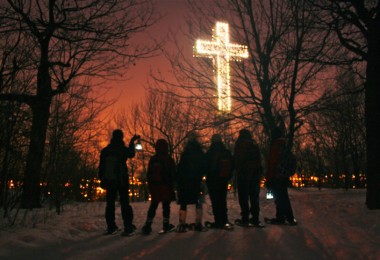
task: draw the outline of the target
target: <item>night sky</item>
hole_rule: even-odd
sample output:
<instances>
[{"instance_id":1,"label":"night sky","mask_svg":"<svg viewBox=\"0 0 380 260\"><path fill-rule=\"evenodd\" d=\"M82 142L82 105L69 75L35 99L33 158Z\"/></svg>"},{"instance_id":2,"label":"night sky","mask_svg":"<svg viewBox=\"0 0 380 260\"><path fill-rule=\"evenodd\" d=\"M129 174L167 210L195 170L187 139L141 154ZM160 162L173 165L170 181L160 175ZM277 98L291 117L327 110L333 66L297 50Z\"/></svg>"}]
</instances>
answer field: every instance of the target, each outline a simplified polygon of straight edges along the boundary
<instances>
[{"instance_id":1,"label":"night sky","mask_svg":"<svg viewBox=\"0 0 380 260\"><path fill-rule=\"evenodd\" d=\"M138 103L144 96L144 85L146 85L149 77L149 70L156 70L159 68L161 72L166 74L170 69L169 63L167 61L161 54L160 56L138 61L127 73L127 81L118 82L110 81L106 84L112 87L112 91L109 92L110 98L121 95L119 99L115 105L114 109L123 108L127 108L130 103ZM135 38L133 40L144 42L149 37L153 37L160 40L168 34L170 30L176 32L182 27L187 26L184 22L184 17L186 10L186 0L158 0L157 5L158 10L164 17L156 24L150 28L144 33ZM189 55L192 55L192 44L184 41L179 43L185 48L189 50Z\"/></svg>"}]
</instances>

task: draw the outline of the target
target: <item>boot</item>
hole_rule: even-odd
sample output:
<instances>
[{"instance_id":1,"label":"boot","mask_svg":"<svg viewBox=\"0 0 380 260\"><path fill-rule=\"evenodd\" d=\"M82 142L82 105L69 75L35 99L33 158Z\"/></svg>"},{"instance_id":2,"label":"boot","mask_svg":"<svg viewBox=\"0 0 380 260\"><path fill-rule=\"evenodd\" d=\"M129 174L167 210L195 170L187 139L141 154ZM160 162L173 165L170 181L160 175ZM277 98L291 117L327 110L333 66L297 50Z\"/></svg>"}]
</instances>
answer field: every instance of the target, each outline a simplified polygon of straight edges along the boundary
<instances>
[{"instance_id":1,"label":"boot","mask_svg":"<svg viewBox=\"0 0 380 260\"><path fill-rule=\"evenodd\" d=\"M194 229L195 231L199 231L202 232L207 231L207 228L206 227L202 225L202 220L203 212L202 208L197 208L196 211L196 220Z\"/></svg>"},{"instance_id":2,"label":"boot","mask_svg":"<svg viewBox=\"0 0 380 260\"><path fill-rule=\"evenodd\" d=\"M241 219L237 219L235 220L235 224L236 224L240 226L247 227L252 227L253 225L249 220L248 216L242 214L241 213L242 217Z\"/></svg>"},{"instance_id":3,"label":"boot","mask_svg":"<svg viewBox=\"0 0 380 260\"><path fill-rule=\"evenodd\" d=\"M263 228L266 226L260 222L258 218L259 217L254 217L250 219L249 222L255 227L259 228Z\"/></svg>"},{"instance_id":4,"label":"boot","mask_svg":"<svg viewBox=\"0 0 380 260\"><path fill-rule=\"evenodd\" d=\"M130 225L125 227L123 232L122 232L121 236L133 236L135 233L136 227L132 224Z\"/></svg>"},{"instance_id":5,"label":"boot","mask_svg":"<svg viewBox=\"0 0 380 260\"><path fill-rule=\"evenodd\" d=\"M186 230L186 218L187 212L184 210L180 210L179 213L179 223L176 229L177 232L185 232Z\"/></svg>"},{"instance_id":6,"label":"boot","mask_svg":"<svg viewBox=\"0 0 380 260\"><path fill-rule=\"evenodd\" d=\"M142 228L142 230L143 234L147 235L151 233L152 231L151 224L152 226L152 221L150 221L148 220Z\"/></svg>"},{"instance_id":7,"label":"boot","mask_svg":"<svg viewBox=\"0 0 380 260\"><path fill-rule=\"evenodd\" d=\"M166 233L172 231L174 229L174 225L173 225L169 223L169 219L165 218L164 217L163 224L163 231Z\"/></svg>"}]
</instances>

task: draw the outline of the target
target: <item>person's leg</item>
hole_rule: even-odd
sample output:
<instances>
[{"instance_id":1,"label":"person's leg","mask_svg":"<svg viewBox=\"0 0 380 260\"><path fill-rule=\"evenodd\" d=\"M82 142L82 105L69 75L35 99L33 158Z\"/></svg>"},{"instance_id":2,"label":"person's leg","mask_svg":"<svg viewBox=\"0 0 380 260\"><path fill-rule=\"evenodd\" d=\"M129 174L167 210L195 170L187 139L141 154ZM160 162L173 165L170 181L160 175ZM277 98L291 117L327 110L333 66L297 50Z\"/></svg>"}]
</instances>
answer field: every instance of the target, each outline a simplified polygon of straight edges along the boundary
<instances>
[{"instance_id":1,"label":"person's leg","mask_svg":"<svg viewBox=\"0 0 380 260\"><path fill-rule=\"evenodd\" d=\"M186 223L187 204L181 204L180 206L179 223Z\"/></svg>"},{"instance_id":2,"label":"person's leg","mask_svg":"<svg viewBox=\"0 0 380 260\"><path fill-rule=\"evenodd\" d=\"M187 204L183 203L180 205L179 216L179 223L177 227L177 232L185 232L186 230L186 222L187 208Z\"/></svg>"},{"instance_id":3,"label":"person's leg","mask_svg":"<svg viewBox=\"0 0 380 260\"><path fill-rule=\"evenodd\" d=\"M229 230L233 229L233 226L229 223L228 218L227 199L227 189L228 183L227 181L220 183L219 199L220 197L220 207L219 211L221 222L221 227L225 229Z\"/></svg>"},{"instance_id":4,"label":"person's leg","mask_svg":"<svg viewBox=\"0 0 380 260\"><path fill-rule=\"evenodd\" d=\"M124 231L128 233L130 233L134 231L134 226L132 225L133 219L133 211L129 201L128 187L124 186L120 186L119 189L120 199L121 211L124 224Z\"/></svg>"},{"instance_id":5,"label":"person's leg","mask_svg":"<svg viewBox=\"0 0 380 260\"><path fill-rule=\"evenodd\" d=\"M219 221L218 216L217 208L218 198L216 193L216 189L214 185L209 185L208 187L209 195L212 207L212 211L214 216L214 222L217 223Z\"/></svg>"},{"instance_id":6,"label":"person's leg","mask_svg":"<svg viewBox=\"0 0 380 260\"><path fill-rule=\"evenodd\" d=\"M259 198L260 190L260 180L254 180L252 183L252 192L250 196L251 200L251 207L250 211L252 215L251 223L256 227L262 228L266 226L259 221L260 209L260 196Z\"/></svg>"},{"instance_id":7,"label":"person's leg","mask_svg":"<svg viewBox=\"0 0 380 260\"><path fill-rule=\"evenodd\" d=\"M288 190L286 186L284 186L284 213L287 221L291 224L295 225L297 223L294 217L294 216L291 204L289 197Z\"/></svg>"},{"instance_id":8,"label":"person's leg","mask_svg":"<svg viewBox=\"0 0 380 260\"><path fill-rule=\"evenodd\" d=\"M239 181L238 184L238 195L239 203L241 210L241 214L242 220L241 218L242 223L248 223L249 217L249 210L248 195L249 197L248 190L248 186L247 182Z\"/></svg>"},{"instance_id":9,"label":"person's leg","mask_svg":"<svg viewBox=\"0 0 380 260\"><path fill-rule=\"evenodd\" d=\"M163 215L163 219L171 220L170 219L170 202L162 202Z\"/></svg>"},{"instance_id":10,"label":"person's leg","mask_svg":"<svg viewBox=\"0 0 380 260\"><path fill-rule=\"evenodd\" d=\"M249 189L250 195L250 212L252 216L252 223L254 224L258 224L259 222L259 214L260 210L259 201L260 185L260 181L259 180L255 180L250 182L250 191Z\"/></svg>"},{"instance_id":11,"label":"person's leg","mask_svg":"<svg viewBox=\"0 0 380 260\"><path fill-rule=\"evenodd\" d=\"M159 203L160 202L155 201L151 201L150 208L149 206L147 217L147 221L148 221L152 222L156 214L156 211L158 207Z\"/></svg>"},{"instance_id":12,"label":"person's leg","mask_svg":"<svg viewBox=\"0 0 380 260\"><path fill-rule=\"evenodd\" d=\"M224 225L226 224L228 220L227 213L227 182L221 182L218 187L219 187L218 192L218 201L219 199L218 208L218 213L220 221L221 224Z\"/></svg>"},{"instance_id":13,"label":"person's leg","mask_svg":"<svg viewBox=\"0 0 380 260\"><path fill-rule=\"evenodd\" d=\"M144 234L148 234L151 233L152 229L151 227L153 219L154 219L158 205L159 203L155 201L151 201L151 203L149 207L147 215L147 219L143 227L142 226L142 231Z\"/></svg>"},{"instance_id":14,"label":"person's leg","mask_svg":"<svg viewBox=\"0 0 380 260\"><path fill-rule=\"evenodd\" d=\"M202 202L200 200L195 204L196 212L195 226L194 230L197 231L207 231L207 228L202 225L203 212L202 207Z\"/></svg>"},{"instance_id":15,"label":"person's leg","mask_svg":"<svg viewBox=\"0 0 380 260\"><path fill-rule=\"evenodd\" d=\"M272 221L278 223L283 223L285 220L284 207L283 196L284 198L283 190L280 184L276 183L277 184L274 184L272 189L276 207L276 218Z\"/></svg>"},{"instance_id":16,"label":"person's leg","mask_svg":"<svg viewBox=\"0 0 380 260\"><path fill-rule=\"evenodd\" d=\"M175 227L171 224L170 223L170 202L162 202L163 214L163 229L164 231L168 231Z\"/></svg>"},{"instance_id":17,"label":"person's leg","mask_svg":"<svg viewBox=\"0 0 380 260\"><path fill-rule=\"evenodd\" d=\"M111 186L107 188L106 195L106 202L105 217L107 225L107 229L108 233L112 233L117 230L117 226L115 220L115 203L117 192L117 191L116 187L111 187Z\"/></svg>"}]
</instances>

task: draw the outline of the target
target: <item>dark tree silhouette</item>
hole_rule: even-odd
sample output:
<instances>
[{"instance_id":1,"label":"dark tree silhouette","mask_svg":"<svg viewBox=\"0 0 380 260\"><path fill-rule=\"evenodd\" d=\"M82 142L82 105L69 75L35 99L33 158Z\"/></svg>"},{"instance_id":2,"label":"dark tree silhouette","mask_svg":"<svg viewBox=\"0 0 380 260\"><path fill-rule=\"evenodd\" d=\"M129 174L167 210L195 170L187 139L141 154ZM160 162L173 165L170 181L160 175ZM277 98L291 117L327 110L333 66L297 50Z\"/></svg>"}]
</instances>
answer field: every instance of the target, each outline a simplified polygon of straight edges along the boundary
<instances>
[{"instance_id":1,"label":"dark tree silhouette","mask_svg":"<svg viewBox=\"0 0 380 260\"><path fill-rule=\"evenodd\" d=\"M326 64L314 62L325 55L325 49L329 48L328 41L328 32L322 31L314 14L315 8L306 0L211 0L209 1L188 1L189 5L188 30L186 36L192 41L197 38L205 39L209 38L216 21L226 21L229 25L230 41L247 46L249 57L237 62L230 60L232 110L222 116L209 116L209 120L218 125L218 121L230 120L229 125L241 124L251 127L264 134L264 139L268 140L270 133L275 127L281 125L284 129L291 146L305 120L305 116L312 111L310 93L317 98L321 85L316 79L326 68ZM159 73L153 76L155 80L166 85L172 85L179 88L179 96L200 100L204 113L218 115L216 91L215 61L208 58L189 58L181 46L177 46L176 52L172 55L170 49L166 54L171 64L176 82L163 79Z\"/></svg>"},{"instance_id":2,"label":"dark tree silhouette","mask_svg":"<svg viewBox=\"0 0 380 260\"><path fill-rule=\"evenodd\" d=\"M365 73L365 83L364 87L365 95L365 114L367 166L367 189L366 204L369 209L380 209L380 162L378 158L379 154L380 140L380 86L380 0L359 1L355 0L326 0L313 3L326 13L321 17L323 23L334 30L341 45L350 52L348 61L352 63L363 61L366 66Z\"/></svg>"},{"instance_id":3,"label":"dark tree silhouette","mask_svg":"<svg viewBox=\"0 0 380 260\"><path fill-rule=\"evenodd\" d=\"M8 73L0 72L0 101L14 101L28 104L33 115L30 132L30 142L23 183L23 193L21 199L21 207L26 208L40 207L40 178L47 128L50 115L50 109L53 97L60 93L66 93L73 79L98 76L104 78L109 78L119 75L121 69L125 69L138 58L147 57L153 53L154 47L133 46L133 36L155 23L157 17L154 13L154 9L150 1L120 0L105 1L101 0L76 1L56 0L43 1L39 0L21 1L7 0L0 3L0 38L4 41L10 38L9 45L16 40L18 48L9 48L8 56L1 56L7 59ZM12 77L24 79L29 76L28 86L21 91L17 85L4 89L2 84Z\"/></svg>"},{"instance_id":4,"label":"dark tree silhouette","mask_svg":"<svg viewBox=\"0 0 380 260\"><path fill-rule=\"evenodd\" d=\"M308 135L313 141L314 146L311 150L317 159L314 172L321 176L327 171L333 174L334 183L333 186L337 187L341 175L344 174L347 180L344 181L346 189L353 185L358 188L363 188L361 180L362 173L365 172L365 146L364 111L364 93L360 90L363 85L362 80L358 79L351 68L342 68L338 73L336 79L335 87L329 86L326 90L324 98L319 101L319 110L308 117ZM312 158L306 158L304 164L313 164ZM353 176L355 176L354 182L351 182Z\"/></svg>"}]
</instances>

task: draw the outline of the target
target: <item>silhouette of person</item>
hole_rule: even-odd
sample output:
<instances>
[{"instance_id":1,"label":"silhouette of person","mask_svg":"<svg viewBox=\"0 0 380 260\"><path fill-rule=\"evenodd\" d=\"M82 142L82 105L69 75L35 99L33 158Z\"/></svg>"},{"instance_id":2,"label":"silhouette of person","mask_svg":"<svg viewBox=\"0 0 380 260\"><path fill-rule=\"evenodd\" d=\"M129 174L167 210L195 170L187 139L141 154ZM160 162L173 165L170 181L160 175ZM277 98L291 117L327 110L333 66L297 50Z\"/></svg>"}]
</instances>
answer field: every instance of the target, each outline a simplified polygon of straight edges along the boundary
<instances>
[{"instance_id":1,"label":"silhouette of person","mask_svg":"<svg viewBox=\"0 0 380 260\"><path fill-rule=\"evenodd\" d=\"M259 216L260 208L259 203L260 183L262 175L261 154L258 146L253 141L250 131L246 129L239 130L239 136L235 144L234 153L234 159L237 177L237 182L239 203L241 210L241 219L236 220L236 224L246 226L265 227L259 220ZM253 215L251 219L249 218L250 214Z\"/></svg>"},{"instance_id":2,"label":"silhouette of person","mask_svg":"<svg viewBox=\"0 0 380 260\"><path fill-rule=\"evenodd\" d=\"M101 181L101 187L106 189L106 202L105 217L107 225L107 229L106 234L113 234L119 231L115 221L115 204L117 193L119 193L122 217L123 219L124 229L123 236L129 236L133 234L135 229L134 225L132 224L133 220L133 211L129 201L129 180L128 171L126 163L127 159L135 157L135 148L134 143L139 137L138 135L134 135L130 141L129 147L126 147L123 140L123 133L119 128L113 131L110 143L101 151L99 167L99 177Z\"/></svg>"},{"instance_id":3,"label":"silhouette of person","mask_svg":"<svg viewBox=\"0 0 380 260\"><path fill-rule=\"evenodd\" d=\"M161 233L165 233L174 229L174 225L170 224L170 205L171 201L175 200L174 189L174 180L176 169L175 161L170 156L168 150L169 150L167 141L163 139L158 139L155 145L156 153L149 160L147 176L149 191L151 195L151 203L147 215L147 219L142 229L143 234L150 234L152 230L151 226L157 210L160 201L162 202L163 218L163 228Z\"/></svg>"},{"instance_id":4,"label":"silhouette of person","mask_svg":"<svg viewBox=\"0 0 380 260\"><path fill-rule=\"evenodd\" d=\"M196 218L194 230L199 231L206 231L207 229L202 224L202 203L200 198L202 178L205 174L206 167L205 160L205 155L202 149L202 147L198 140L197 134L195 132L191 132L188 137L188 141L180 157L180 161L178 165L177 183L178 185L178 202L180 206L179 217L179 223L177 227L177 232L186 232L186 226L187 205L191 204L195 204L196 210Z\"/></svg>"},{"instance_id":5,"label":"silhouette of person","mask_svg":"<svg viewBox=\"0 0 380 260\"><path fill-rule=\"evenodd\" d=\"M225 146L222 141L222 137L218 134L214 134L211 139L211 144L206 154L207 162L207 170L206 181L212 206L213 213L215 222L211 223L209 227L216 228L233 229L232 225L228 222L227 209L227 192L228 180L232 177L233 165L233 160L231 152Z\"/></svg>"},{"instance_id":6,"label":"silhouette of person","mask_svg":"<svg viewBox=\"0 0 380 260\"><path fill-rule=\"evenodd\" d=\"M287 148L286 143L282 130L278 127L273 129L271 136L271 142L269 154L268 159L268 164L266 178L267 187L271 188L275 200L276 210L276 217L268 220L269 223L274 224L285 224L286 220L290 225L298 225L294 217L293 212L288 193L288 187L289 177L284 175L281 171L282 167L281 164L284 159L285 153Z\"/></svg>"}]
</instances>

